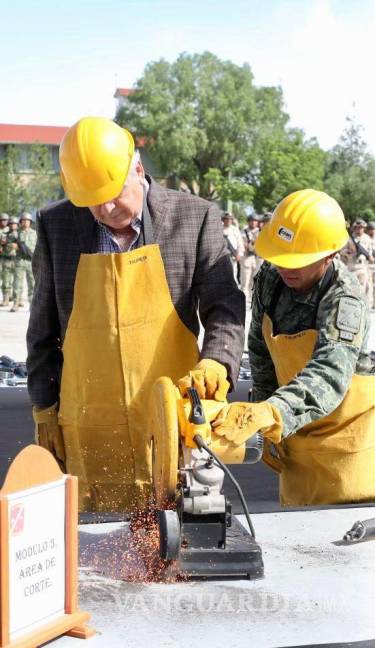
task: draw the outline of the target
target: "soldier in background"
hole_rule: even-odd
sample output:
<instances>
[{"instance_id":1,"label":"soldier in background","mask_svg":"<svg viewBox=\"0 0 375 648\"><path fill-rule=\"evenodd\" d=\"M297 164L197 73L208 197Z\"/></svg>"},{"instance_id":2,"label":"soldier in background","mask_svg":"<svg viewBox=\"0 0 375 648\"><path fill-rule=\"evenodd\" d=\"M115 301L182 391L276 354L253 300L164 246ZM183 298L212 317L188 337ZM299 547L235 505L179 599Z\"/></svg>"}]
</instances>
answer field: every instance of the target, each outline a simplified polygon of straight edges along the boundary
<instances>
[{"instance_id":1,"label":"soldier in background","mask_svg":"<svg viewBox=\"0 0 375 648\"><path fill-rule=\"evenodd\" d=\"M27 212L23 212L20 217L20 229L18 233L17 250L17 255L15 261L14 290L14 303L11 312L17 312L23 305L22 298L25 275L28 289L28 300L30 305L35 284L31 264L32 255L36 245L37 235L35 230L31 228L32 222L32 215Z\"/></svg>"},{"instance_id":2,"label":"soldier in background","mask_svg":"<svg viewBox=\"0 0 375 648\"><path fill-rule=\"evenodd\" d=\"M372 253L373 260L369 267L370 274L370 278L372 283L372 293L373 297L372 302L372 308L375 309L375 221L371 221L367 224L367 228L366 232L372 241L372 250L371 255Z\"/></svg>"},{"instance_id":3,"label":"soldier in background","mask_svg":"<svg viewBox=\"0 0 375 648\"><path fill-rule=\"evenodd\" d=\"M260 230L261 232L271 219L272 217L272 212L265 212L264 214L260 216L259 226ZM257 256L257 270L259 270L263 262L263 260L261 257Z\"/></svg>"},{"instance_id":4,"label":"soldier in background","mask_svg":"<svg viewBox=\"0 0 375 648\"><path fill-rule=\"evenodd\" d=\"M6 236L9 230L8 223L9 219L9 215L5 213L0 213L0 285L2 293L2 302L0 303L0 307L8 304L4 304L5 299L4 295L5 289L4 273L3 254L3 249L5 245L6 241Z\"/></svg>"},{"instance_id":5,"label":"soldier in background","mask_svg":"<svg viewBox=\"0 0 375 648\"><path fill-rule=\"evenodd\" d=\"M282 505L291 506L375 501L375 376L368 347L370 320L368 306L357 279L337 258L337 253L348 241L343 212L337 202L327 194L306 188L288 195L277 207L270 222L256 240L255 249L265 260L255 280L249 336L249 357L253 380L252 403L233 403L220 413L214 425L216 433L229 443L240 445L260 430L264 438L264 461L280 473L280 492Z\"/></svg>"},{"instance_id":6,"label":"soldier in background","mask_svg":"<svg viewBox=\"0 0 375 648\"><path fill-rule=\"evenodd\" d=\"M260 218L259 227L261 231L267 223L271 220L272 216L272 212L265 212Z\"/></svg>"},{"instance_id":7,"label":"soldier in background","mask_svg":"<svg viewBox=\"0 0 375 648\"><path fill-rule=\"evenodd\" d=\"M375 221L371 221L367 223L366 234L371 238L372 242L372 255L374 258L375 254Z\"/></svg>"},{"instance_id":8,"label":"soldier in background","mask_svg":"<svg viewBox=\"0 0 375 648\"><path fill-rule=\"evenodd\" d=\"M349 239L346 245L340 253L341 258L346 264L349 270L353 271L358 279L367 298L370 308L372 308L373 295L372 280L369 264L374 262L373 253L373 248L372 239L365 233L366 223L363 219L357 219L353 224Z\"/></svg>"},{"instance_id":9,"label":"soldier in background","mask_svg":"<svg viewBox=\"0 0 375 648\"><path fill-rule=\"evenodd\" d=\"M258 258L254 249L254 243L260 231L259 226L260 216L254 213L248 216L247 220L248 224L243 231L244 253L241 262L241 289L245 294L247 300L249 300L253 284L254 277L259 267Z\"/></svg>"},{"instance_id":10,"label":"soldier in background","mask_svg":"<svg viewBox=\"0 0 375 648\"><path fill-rule=\"evenodd\" d=\"M15 263L18 247L17 243L18 239L18 219L15 217L11 217L9 221L9 230L4 238L5 242L2 248L2 257L4 282L3 301L3 306L9 306L10 301L14 301L14 285Z\"/></svg>"},{"instance_id":11,"label":"soldier in background","mask_svg":"<svg viewBox=\"0 0 375 648\"><path fill-rule=\"evenodd\" d=\"M229 251L232 264L234 277L238 284L238 275L239 265L242 259L244 252L244 245L241 232L238 226L234 224L233 217L229 212L225 212L222 217L223 227L223 233L226 244Z\"/></svg>"}]
</instances>

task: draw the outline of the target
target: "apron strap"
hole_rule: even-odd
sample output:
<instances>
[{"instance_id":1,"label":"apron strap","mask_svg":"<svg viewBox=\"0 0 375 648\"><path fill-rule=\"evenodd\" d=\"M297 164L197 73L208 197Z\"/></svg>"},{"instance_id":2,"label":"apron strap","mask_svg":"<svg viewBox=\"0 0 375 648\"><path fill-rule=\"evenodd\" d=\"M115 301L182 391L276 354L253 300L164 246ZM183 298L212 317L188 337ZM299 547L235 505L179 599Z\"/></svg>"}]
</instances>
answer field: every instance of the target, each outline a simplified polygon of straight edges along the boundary
<instances>
[{"instance_id":1,"label":"apron strap","mask_svg":"<svg viewBox=\"0 0 375 648\"><path fill-rule=\"evenodd\" d=\"M273 325L274 334L278 334L279 331L273 319L274 313L282 290L285 285L280 275L274 287L269 307L267 310L267 313L271 320ZM326 271L326 272L322 280L321 285L318 292L315 309L314 318L314 324L315 324L317 313L319 306L320 302L329 288L332 283L334 275L334 267L332 262Z\"/></svg>"}]
</instances>

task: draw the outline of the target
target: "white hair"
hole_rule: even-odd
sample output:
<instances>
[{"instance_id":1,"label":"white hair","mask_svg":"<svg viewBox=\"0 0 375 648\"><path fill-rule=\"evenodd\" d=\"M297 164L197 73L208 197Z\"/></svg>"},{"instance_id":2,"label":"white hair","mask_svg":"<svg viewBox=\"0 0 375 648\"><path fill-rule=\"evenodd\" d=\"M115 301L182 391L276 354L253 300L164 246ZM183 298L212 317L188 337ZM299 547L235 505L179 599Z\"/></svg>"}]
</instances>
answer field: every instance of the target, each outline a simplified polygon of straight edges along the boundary
<instances>
[{"instance_id":1,"label":"white hair","mask_svg":"<svg viewBox=\"0 0 375 648\"><path fill-rule=\"evenodd\" d=\"M136 171L136 167L139 162L141 162L141 158L140 153L138 149L136 149L133 155L129 170L129 174L134 174Z\"/></svg>"}]
</instances>

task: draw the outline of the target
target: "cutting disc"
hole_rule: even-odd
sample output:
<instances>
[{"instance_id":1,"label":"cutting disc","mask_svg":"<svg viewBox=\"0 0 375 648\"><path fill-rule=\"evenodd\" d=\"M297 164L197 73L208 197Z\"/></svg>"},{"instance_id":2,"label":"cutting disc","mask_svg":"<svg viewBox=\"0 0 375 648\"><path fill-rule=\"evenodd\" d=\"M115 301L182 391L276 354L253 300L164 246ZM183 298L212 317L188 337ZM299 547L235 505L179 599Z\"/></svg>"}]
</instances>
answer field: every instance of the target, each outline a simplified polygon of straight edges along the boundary
<instances>
[{"instance_id":1,"label":"cutting disc","mask_svg":"<svg viewBox=\"0 0 375 648\"><path fill-rule=\"evenodd\" d=\"M176 489L178 477L179 438L178 427L177 400L180 396L179 392L169 377L162 377L157 380L152 389L151 398L151 406L153 449L153 486L156 506L160 509L164 509L175 503Z\"/></svg>"}]
</instances>

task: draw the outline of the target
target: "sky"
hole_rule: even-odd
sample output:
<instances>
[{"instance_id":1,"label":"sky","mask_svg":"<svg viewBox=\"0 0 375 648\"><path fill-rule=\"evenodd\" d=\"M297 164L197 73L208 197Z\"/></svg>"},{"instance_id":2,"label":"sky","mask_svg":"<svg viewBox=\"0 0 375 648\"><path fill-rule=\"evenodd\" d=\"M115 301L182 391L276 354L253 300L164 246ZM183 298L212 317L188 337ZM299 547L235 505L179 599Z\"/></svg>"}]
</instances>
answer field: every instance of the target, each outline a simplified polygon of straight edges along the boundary
<instances>
[{"instance_id":1,"label":"sky","mask_svg":"<svg viewBox=\"0 0 375 648\"><path fill-rule=\"evenodd\" d=\"M371 151L375 154L375 93L372 80L372 65L375 58L375 0L65 0L59 3L48 0L0 0L1 37L0 44L0 123L36 124L69 126L84 115L101 115L113 118L117 107L113 95L116 87L131 87L141 75L147 63L163 58L173 62L181 52L196 53L211 51L222 59L229 59L239 65L249 63L256 85L282 87L286 112L290 115L290 125L302 128L308 137L316 137L323 148L328 149L336 144L345 126L348 114L364 127L364 137Z\"/></svg>"}]
</instances>

